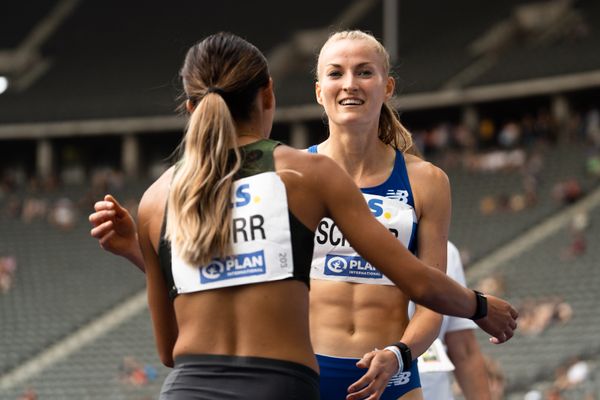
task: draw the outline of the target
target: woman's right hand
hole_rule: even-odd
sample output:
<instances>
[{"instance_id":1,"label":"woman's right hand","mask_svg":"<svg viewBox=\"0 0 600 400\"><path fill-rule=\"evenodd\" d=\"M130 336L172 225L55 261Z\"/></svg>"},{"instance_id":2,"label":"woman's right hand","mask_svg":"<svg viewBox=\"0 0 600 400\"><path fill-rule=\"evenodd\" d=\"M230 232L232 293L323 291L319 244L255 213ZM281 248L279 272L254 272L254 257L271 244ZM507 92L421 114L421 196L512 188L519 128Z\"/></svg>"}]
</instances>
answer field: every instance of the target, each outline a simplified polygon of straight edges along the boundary
<instances>
[{"instance_id":1,"label":"woman's right hand","mask_svg":"<svg viewBox=\"0 0 600 400\"><path fill-rule=\"evenodd\" d=\"M89 219L93 227L91 231L91 236L97 239L101 248L115 254L129 259L135 263L140 267L136 261L141 255L137 238L137 230L136 225L131 215L128 210L122 207L114 197L110 195L106 195L103 200L99 201L94 204L94 212L90 214Z\"/></svg>"}]
</instances>

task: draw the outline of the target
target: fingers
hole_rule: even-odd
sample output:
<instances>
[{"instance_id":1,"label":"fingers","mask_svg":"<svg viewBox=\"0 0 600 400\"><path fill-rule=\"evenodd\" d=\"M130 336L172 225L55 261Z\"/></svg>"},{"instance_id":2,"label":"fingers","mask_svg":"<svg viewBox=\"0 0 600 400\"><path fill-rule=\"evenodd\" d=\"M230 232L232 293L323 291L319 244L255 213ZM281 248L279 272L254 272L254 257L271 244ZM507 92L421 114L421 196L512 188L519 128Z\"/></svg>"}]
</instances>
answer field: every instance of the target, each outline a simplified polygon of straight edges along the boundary
<instances>
[{"instance_id":1,"label":"fingers","mask_svg":"<svg viewBox=\"0 0 600 400\"><path fill-rule=\"evenodd\" d=\"M514 331L513 329L509 329L499 335L495 337L490 338L489 341L494 344L499 344L507 342L510 339L514 336Z\"/></svg>"},{"instance_id":2,"label":"fingers","mask_svg":"<svg viewBox=\"0 0 600 400\"><path fill-rule=\"evenodd\" d=\"M364 355L362 359L357 362L357 366L361 367L361 364L368 365L368 370L362 377L348 388L348 393L347 400L375 400L379 398L385 389L389 379L398 368L395 355L387 351L382 351L377 349ZM391 365L390 358L393 360L393 366Z\"/></svg>"},{"instance_id":3,"label":"fingers","mask_svg":"<svg viewBox=\"0 0 600 400\"><path fill-rule=\"evenodd\" d=\"M104 198L105 201L113 204L116 212L117 212L117 216L121 217L124 216L127 211L126 210L117 200L116 198L109 194L106 194Z\"/></svg>"},{"instance_id":4,"label":"fingers","mask_svg":"<svg viewBox=\"0 0 600 400\"><path fill-rule=\"evenodd\" d=\"M346 400L375 400L379 398L383 392L386 386L387 381L379 378L375 378L367 385L361 388L361 389L352 393L349 387L349 393L346 398ZM350 387L354 386L354 384Z\"/></svg>"},{"instance_id":5,"label":"fingers","mask_svg":"<svg viewBox=\"0 0 600 400\"><path fill-rule=\"evenodd\" d=\"M516 318L517 320L519 315L517 310L511 306L510 309L510 313L513 319L514 318L516 321Z\"/></svg>"},{"instance_id":6,"label":"fingers","mask_svg":"<svg viewBox=\"0 0 600 400\"><path fill-rule=\"evenodd\" d=\"M111 220L116 217L116 212L113 210L100 210L102 211L97 211L89 215L89 220L92 224L93 226L97 226L109 220Z\"/></svg>"},{"instance_id":7,"label":"fingers","mask_svg":"<svg viewBox=\"0 0 600 400\"><path fill-rule=\"evenodd\" d=\"M108 220L94 227L90 232L91 236L97 239L101 239L105 237L105 236L113 231L114 226L112 221Z\"/></svg>"},{"instance_id":8,"label":"fingers","mask_svg":"<svg viewBox=\"0 0 600 400\"><path fill-rule=\"evenodd\" d=\"M365 399L372 394L372 382L366 385L359 386L356 388L353 388L353 386L363 380L362 378L358 381L356 383L349 387L348 391L349 393L346 398L348 400L360 400ZM360 391L358 388L361 388Z\"/></svg>"},{"instance_id":9,"label":"fingers","mask_svg":"<svg viewBox=\"0 0 600 400\"><path fill-rule=\"evenodd\" d=\"M375 378L373 375L368 372L358 380L352 384L348 387L348 392L351 393L360 393L362 392L372 383ZM360 396L356 398L361 398Z\"/></svg>"},{"instance_id":10,"label":"fingers","mask_svg":"<svg viewBox=\"0 0 600 400\"><path fill-rule=\"evenodd\" d=\"M357 367L362 368L367 368L370 366L371 362L375 355L375 351L370 351L372 352L365 353L361 359L356 363Z\"/></svg>"}]
</instances>

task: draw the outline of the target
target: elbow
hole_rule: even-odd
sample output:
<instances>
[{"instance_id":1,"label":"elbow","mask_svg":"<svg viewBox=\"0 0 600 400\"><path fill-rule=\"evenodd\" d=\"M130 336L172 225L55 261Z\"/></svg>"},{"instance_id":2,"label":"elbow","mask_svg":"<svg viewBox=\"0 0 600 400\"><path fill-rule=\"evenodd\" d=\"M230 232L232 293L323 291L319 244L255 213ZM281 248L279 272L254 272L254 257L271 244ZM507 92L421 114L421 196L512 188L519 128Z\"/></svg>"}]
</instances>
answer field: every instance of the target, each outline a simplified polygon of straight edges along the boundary
<instances>
[{"instance_id":1,"label":"elbow","mask_svg":"<svg viewBox=\"0 0 600 400\"><path fill-rule=\"evenodd\" d=\"M445 307L442 305L448 300L443 286L439 284L437 277L439 275L444 277L446 275L430 267L429 268L427 278L420 281L414 282L411 286L411 292L409 295L414 302L432 310L438 313L444 314Z\"/></svg>"},{"instance_id":2,"label":"elbow","mask_svg":"<svg viewBox=\"0 0 600 400\"><path fill-rule=\"evenodd\" d=\"M410 285L410 289L407 293L411 299L416 303L421 305L427 307L431 304L432 298L435 293L432 289L430 284L428 280L423 282L416 282Z\"/></svg>"}]
</instances>

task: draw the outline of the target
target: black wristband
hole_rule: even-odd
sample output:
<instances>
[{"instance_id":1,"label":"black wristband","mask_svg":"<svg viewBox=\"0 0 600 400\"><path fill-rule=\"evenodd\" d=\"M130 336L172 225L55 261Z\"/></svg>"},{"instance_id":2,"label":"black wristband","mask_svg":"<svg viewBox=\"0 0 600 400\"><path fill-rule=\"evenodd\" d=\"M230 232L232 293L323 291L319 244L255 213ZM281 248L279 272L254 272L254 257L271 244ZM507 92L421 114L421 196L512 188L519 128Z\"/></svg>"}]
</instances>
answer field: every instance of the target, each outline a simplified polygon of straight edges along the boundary
<instances>
[{"instance_id":1,"label":"black wristband","mask_svg":"<svg viewBox=\"0 0 600 400\"><path fill-rule=\"evenodd\" d=\"M402 357L403 364L403 368L402 372L404 372L410 370L412 365L412 356L410 348L404 343L402 342L397 342L392 345L399 349Z\"/></svg>"},{"instance_id":2,"label":"black wristband","mask_svg":"<svg viewBox=\"0 0 600 400\"><path fill-rule=\"evenodd\" d=\"M487 299L484 294L476 290L472 290L476 295L476 308L475 312L469 319L473 320L477 320L486 317L488 309L487 308Z\"/></svg>"}]
</instances>

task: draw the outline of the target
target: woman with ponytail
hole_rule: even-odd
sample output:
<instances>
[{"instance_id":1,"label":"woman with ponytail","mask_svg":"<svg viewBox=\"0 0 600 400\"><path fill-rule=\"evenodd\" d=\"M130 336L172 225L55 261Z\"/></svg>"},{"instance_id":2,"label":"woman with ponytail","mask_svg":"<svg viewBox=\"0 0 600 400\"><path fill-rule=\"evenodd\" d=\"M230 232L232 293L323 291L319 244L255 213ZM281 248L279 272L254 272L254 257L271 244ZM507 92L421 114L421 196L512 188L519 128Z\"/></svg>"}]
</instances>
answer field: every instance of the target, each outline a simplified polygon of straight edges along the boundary
<instances>
[{"instance_id":1,"label":"woman with ponytail","mask_svg":"<svg viewBox=\"0 0 600 400\"><path fill-rule=\"evenodd\" d=\"M128 258L146 272L148 299L159 356L165 365L174 367L162 386L161 400L212 399L310 400L319 398L318 366L309 335L309 279L315 232L324 218L330 219L353 247L370 263L377 266L409 298L441 313L477 319L479 326L502 341L512 338L517 313L507 302L492 296L484 297L453 282L441 272L420 262L375 219L351 177L331 158L288 147L268 139L272 127L275 104L273 86L264 56L256 47L233 34L221 33L209 36L189 50L181 72L190 120L181 147L181 160L167 171L146 191L139 205L137 240L131 216L111 197L107 197L90 217L93 236L99 238L102 247ZM405 358L399 350L375 351L374 363L387 352L400 364ZM334 269L347 261L341 257L330 262ZM346 391L323 399L346 398Z\"/></svg>"}]
</instances>

